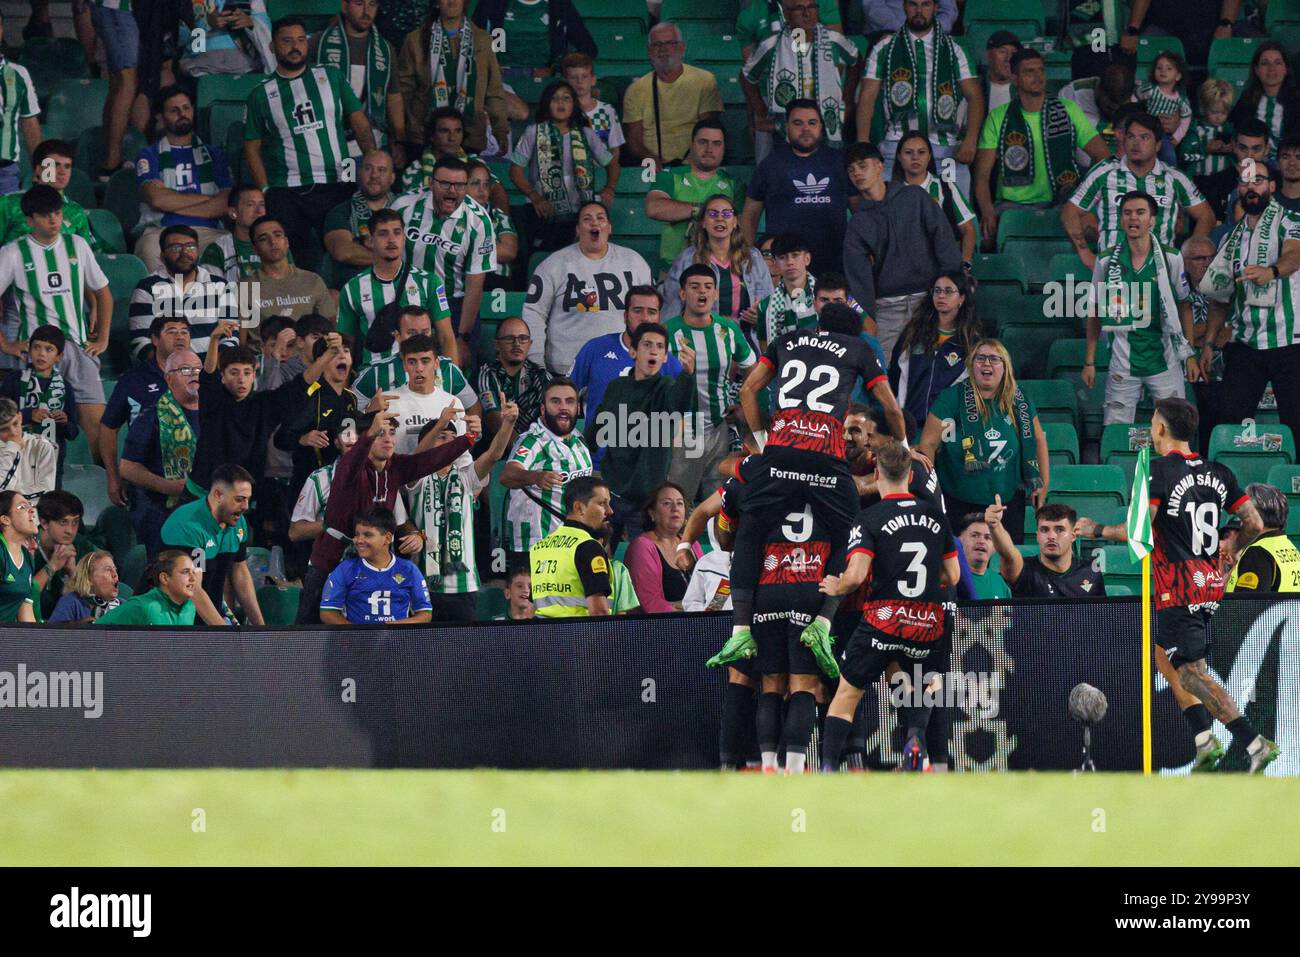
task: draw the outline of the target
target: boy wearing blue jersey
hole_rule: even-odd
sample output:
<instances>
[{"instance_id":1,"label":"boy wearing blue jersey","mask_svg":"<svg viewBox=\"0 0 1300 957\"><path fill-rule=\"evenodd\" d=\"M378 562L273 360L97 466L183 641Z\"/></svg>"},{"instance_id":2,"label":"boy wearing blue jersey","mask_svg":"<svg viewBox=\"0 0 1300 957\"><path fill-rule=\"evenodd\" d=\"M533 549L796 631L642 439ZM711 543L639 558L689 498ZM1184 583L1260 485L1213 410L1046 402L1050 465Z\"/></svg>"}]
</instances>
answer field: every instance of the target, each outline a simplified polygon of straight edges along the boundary
<instances>
[{"instance_id":1,"label":"boy wearing blue jersey","mask_svg":"<svg viewBox=\"0 0 1300 957\"><path fill-rule=\"evenodd\" d=\"M374 508L356 518L353 542L358 557L345 559L328 577L321 597L320 618L324 624L336 625L382 623L399 624L428 623L431 618L431 602L424 576L411 561L394 555L392 549L397 527L392 511L384 508Z\"/></svg>"}]
</instances>

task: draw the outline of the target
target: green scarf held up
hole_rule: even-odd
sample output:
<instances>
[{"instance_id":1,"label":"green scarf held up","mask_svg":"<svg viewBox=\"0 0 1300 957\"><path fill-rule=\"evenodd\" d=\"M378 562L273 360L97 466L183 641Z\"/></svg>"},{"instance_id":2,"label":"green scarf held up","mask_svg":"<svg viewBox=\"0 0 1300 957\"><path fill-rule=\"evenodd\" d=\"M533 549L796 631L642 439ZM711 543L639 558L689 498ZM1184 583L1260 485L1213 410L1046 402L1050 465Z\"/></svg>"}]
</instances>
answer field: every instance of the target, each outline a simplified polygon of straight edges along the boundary
<instances>
[{"instance_id":1,"label":"green scarf held up","mask_svg":"<svg viewBox=\"0 0 1300 957\"><path fill-rule=\"evenodd\" d=\"M371 209L364 194L358 189L349 200L349 224L353 236L359 240L363 240L370 232L369 223L375 211ZM386 195L382 209L390 208L398 197L390 190Z\"/></svg>"},{"instance_id":2,"label":"green scarf held up","mask_svg":"<svg viewBox=\"0 0 1300 957\"><path fill-rule=\"evenodd\" d=\"M461 504L467 497L465 483L458 469L454 465L445 476L431 475L422 483L416 503L421 517L421 529L425 532L424 559L424 573L429 577L439 577L468 571L465 550L465 522L468 517L467 510L462 510Z\"/></svg>"},{"instance_id":3,"label":"green scarf held up","mask_svg":"<svg viewBox=\"0 0 1300 957\"><path fill-rule=\"evenodd\" d=\"M1074 189L1080 180L1080 173L1075 157L1075 129L1064 104L1058 97L1046 96L1040 115L1040 129L1031 134L1017 95L1010 100L999 138L997 158L1000 181L1004 187L1026 187L1032 185L1035 177L1033 136L1040 136L1044 145L1048 182L1055 201Z\"/></svg>"},{"instance_id":4,"label":"green scarf held up","mask_svg":"<svg viewBox=\"0 0 1300 957\"><path fill-rule=\"evenodd\" d=\"M460 41L454 76L449 71L449 59L452 40L439 21L432 23L430 29L429 61L431 86L430 111L451 105L467 119L467 123L473 119L473 99L477 81L477 63L474 54L474 40L473 25L463 16L459 33Z\"/></svg>"},{"instance_id":5,"label":"green scarf held up","mask_svg":"<svg viewBox=\"0 0 1300 957\"><path fill-rule=\"evenodd\" d=\"M565 137L569 137L574 179L579 195L579 202L586 202L593 197L594 175L582 127L573 127L566 133L561 133L554 122L537 123L537 158L539 186L546 199L561 209L568 210L569 200L564 180L564 167L563 146Z\"/></svg>"},{"instance_id":6,"label":"green scarf held up","mask_svg":"<svg viewBox=\"0 0 1300 957\"><path fill-rule=\"evenodd\" d=\"M66 410L66 386L62 375L57 367L53 368L46 385L42 385L40 379L31 368L26 367L21 374L19 408L23 410L43 408L50 412L58 412ZM46 425L28 424L24 429L30 434L45 434L51 441L55 441L54 432L55 424L52 419L45 419Z\"/></svg>"},{"instance_id":7,"label":"green scarf held up","mask_svg":"<svg viewBox=\"0 0 1300 957\"><path fill-rule=\"evenodd\" d=\"M187 479L194 462L197 443L197 437L183 409L172 394L168 392L159 399L155 406L159 429L159 436L164 477L169 480ZM178 504L180 496L174 495L167 498L167 508L173 508Z\"/></svg>"},{"instance_id":8,"label":"green scarf held up","mask_svg":"<svg viewBox=\"0 0 1300 957\"><path fill-rule=\"evenodd\" d=\"M993 452L976 402L974 384L969 379L961 383L964 414L959 423L964 472L971 473L988 469L993 458ZM1020 487L1028 494L1043 486L1033 426L1033 417L1030 413L1028 403L1021 389L1017 387L1013 400L1014 411L1020 443Z\"/></svg>"},{"instance_id":9,"label":"green scarf held up","mask_svg":"<svg viewBox=\"0 0 1300 957\"><path fill-rule=\"evenodd\" d=\"M366 113L371 119L377 147L384 147L380 141L387 126L386 120L387 98L392 67L386 45L376 28L372 26L367 35L365 87L366 95ZM350 64L347 39L342 23L335 23L322 33L318 49L317 63L334 67L342 72L345 82L349 82Z\"/></svg>"},{"instance_id":10,"label":"green scarf held up","mask_svg":"<svg viewBox=\"0 0 1300 957\"><path fill-rule=\"evenodd\" d=\"M914 46L917 41L904 25L890 41L885 53L886 69L883 81L887 91L885 106L887 122L892 126L901 122L930 136L940 133L955 134L960 94L958 60L953 40L935 23L933 42L937 45L934 71L929 71L929 63L917 64ZM926 109L921 109L921 93L918 77L928 72L925 96ZM934 129L930 129L931 114L934 119Z\"/></svg>"}]
</instances>

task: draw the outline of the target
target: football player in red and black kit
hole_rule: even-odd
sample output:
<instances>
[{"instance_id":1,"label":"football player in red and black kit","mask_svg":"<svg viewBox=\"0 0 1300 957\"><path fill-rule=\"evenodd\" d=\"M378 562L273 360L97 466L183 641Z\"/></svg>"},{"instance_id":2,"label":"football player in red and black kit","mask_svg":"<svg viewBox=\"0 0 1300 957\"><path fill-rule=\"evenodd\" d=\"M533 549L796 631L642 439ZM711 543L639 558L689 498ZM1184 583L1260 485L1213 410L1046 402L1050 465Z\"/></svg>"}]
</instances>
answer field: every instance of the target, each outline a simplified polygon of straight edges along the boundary
<instances>
[{"instance_id":1,"label":"football player in red and black kit","mask_svg":"<svg viewBox=\"0 0 1300 957\"><path fill-rule=\"evenodd\" d=\"M1254 506L1228 468L1191 452L1189 442L1198 432L1198 410L1185 400L1172 398L1157 401L1151 428L1153 455L1150 467L1150 508L1154 545L1152 560L1157 643L1173 668L1170 684L1191 693L1248 748L1249 773L1258 773L1281 754L1277 744L1261 736L1207 669L1210 619L1224 593L1224 578L1218 564L1220 522L1224 510L1233 512L1242 520L1242 542L1250 543L1264 527ZM1223 754L1222 747L1214 740L1208 714L1189 714L1190 708L1183 711L1197 738L1197 767L1214 768ZM1102 526L1089 519L1080 519L1078 529L1087 537L1127 542L1125 525Z\"/></svg>"},{"instance_id":2,"label":"football player in red and black kit","mask_svg":"<svg viewBox=\"0 0 1300 957\"><path fill-rule=\"evenodd\" d=\"M763 449L762 467L746 490L742 507L745 517L738 529L732 569L734 622L732 635L720 653L723 661L752 656L756 651L751 631L762 544L770 530L790 512L809 505L816 521L830 531L832 562L844 554L849 529L858 510L858 496L844 455L843 416L860 378L880 402L891 425L891 432L901 441L907 440L902 412L871 349L860 336L862 318L849 306L830 302L820 311L817 331L795 331L775 339L742 385L740 400L747 421ZM819 614L804 631L801 639L814 651L824 671L833 677L839 675L830 641L830 614ZM759 396L775 380L776 393L770 430L764 433Z\"/></svg>"},{"instance_id":3,"label":"football player in red and black kit","mask_svg":"<svg viewBox=\"0 0 1300 957\"><path fill-rule=\"evenodd\" d=\"M870 579L862 617L844 653L841 680L826 720L822 771L837 771L842 750L850 734L852 717L867 687L895 664L907 675L913 664L933 665L940 655L944 630L943 589L955 585L960 576L956 547L941 508L921 500L908 491L913 459L905 447L895 442L876 451L876 477L881 500L861 513L850 534L848 565L843 576L827 575L819 588L833 599L851 592ZM908 727L907 752L922 749L923 726ZM924 709L909 709L910 715L924 716Z\"/></svg>"}]
</instances>

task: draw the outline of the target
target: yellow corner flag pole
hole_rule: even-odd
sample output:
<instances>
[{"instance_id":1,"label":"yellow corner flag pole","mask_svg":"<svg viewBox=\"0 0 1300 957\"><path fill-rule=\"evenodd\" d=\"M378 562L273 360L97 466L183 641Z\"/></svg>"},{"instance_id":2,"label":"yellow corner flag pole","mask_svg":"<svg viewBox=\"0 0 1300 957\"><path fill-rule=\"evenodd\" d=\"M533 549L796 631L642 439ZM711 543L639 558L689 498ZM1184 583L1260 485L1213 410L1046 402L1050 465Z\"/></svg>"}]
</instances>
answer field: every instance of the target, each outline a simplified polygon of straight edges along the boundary
<instances>
[{"instance_id":1,"label":"yellow corner flag pole","mask_svg":"<svg viewBox=\"0 0 1300 957\"><path fill-rule=\"evenodd\" d=\"M1152 775L1152 699L1153 685L1152 664L1151 603L1150 555L1146 554L1142 560L1142 663L1141 667L1142 681L1142 760L1143 776Z\"/></svg>"}]
</instances>

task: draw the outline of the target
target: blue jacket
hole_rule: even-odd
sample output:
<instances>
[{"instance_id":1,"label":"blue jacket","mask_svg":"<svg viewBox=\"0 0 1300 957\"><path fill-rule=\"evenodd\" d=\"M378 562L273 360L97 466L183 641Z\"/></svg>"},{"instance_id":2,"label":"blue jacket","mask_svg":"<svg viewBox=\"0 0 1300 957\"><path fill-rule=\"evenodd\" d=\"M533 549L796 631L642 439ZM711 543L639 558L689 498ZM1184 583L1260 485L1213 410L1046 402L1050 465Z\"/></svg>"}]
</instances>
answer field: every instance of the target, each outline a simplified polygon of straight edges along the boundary
<instances>
[{"instance_id":1,"label":"blue jacket","mask_svg":"<svg viewBox=\"0 0 1300 957\"><path fill-rule=\"evenodd\" d=\"M953 337L933 352L911 351L907 356L901 355L902 339L896 342L888 373L890 384L902 408L913 415L919 427L923 427L931 406L940 392L966 377L965 354L964 347Z\"/></svg>"}]
</instances>

